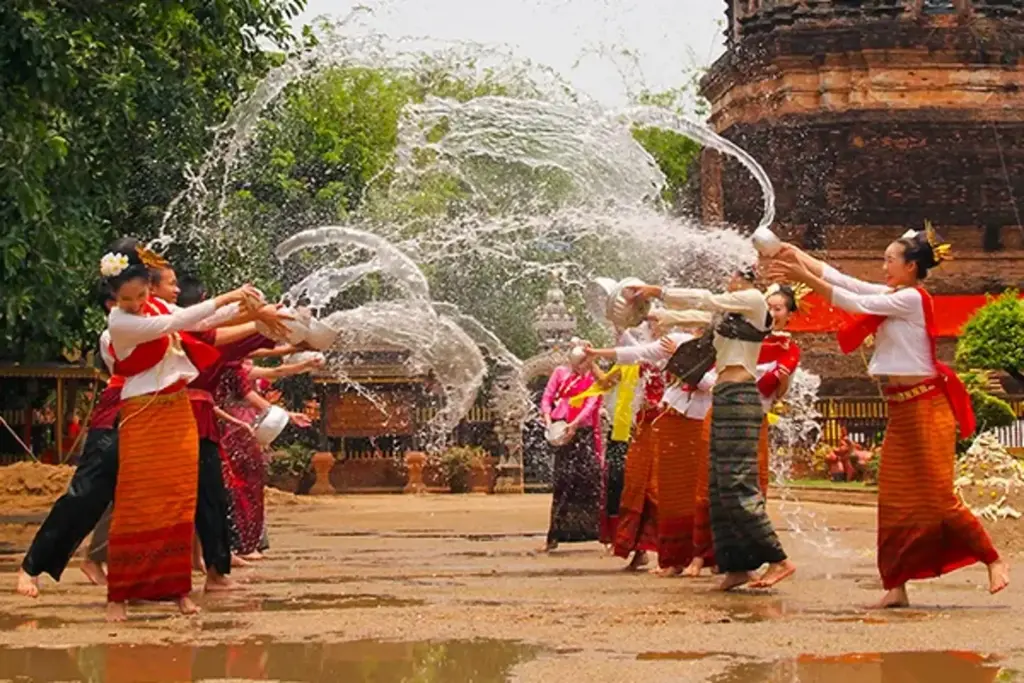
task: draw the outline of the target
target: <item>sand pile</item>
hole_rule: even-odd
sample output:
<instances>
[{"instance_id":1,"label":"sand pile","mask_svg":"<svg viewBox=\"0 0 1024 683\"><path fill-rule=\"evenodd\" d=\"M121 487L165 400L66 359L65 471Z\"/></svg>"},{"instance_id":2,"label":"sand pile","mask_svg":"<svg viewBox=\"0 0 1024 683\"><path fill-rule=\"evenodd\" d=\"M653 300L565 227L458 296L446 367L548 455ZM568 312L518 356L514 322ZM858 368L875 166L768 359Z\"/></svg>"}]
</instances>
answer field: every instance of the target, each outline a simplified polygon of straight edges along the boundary
<instances>
[{"instance_id":1,"label":"sand pile","mask_svg":"<svg viewBox=\"0 0 1024 683\"><path fill-rule=\"evenodd\" d=\"M301 496L268 486L264 490L264 499L265 505L285 506L314 504L316 499L309 496Z\"/></svg>"}]
</instances>

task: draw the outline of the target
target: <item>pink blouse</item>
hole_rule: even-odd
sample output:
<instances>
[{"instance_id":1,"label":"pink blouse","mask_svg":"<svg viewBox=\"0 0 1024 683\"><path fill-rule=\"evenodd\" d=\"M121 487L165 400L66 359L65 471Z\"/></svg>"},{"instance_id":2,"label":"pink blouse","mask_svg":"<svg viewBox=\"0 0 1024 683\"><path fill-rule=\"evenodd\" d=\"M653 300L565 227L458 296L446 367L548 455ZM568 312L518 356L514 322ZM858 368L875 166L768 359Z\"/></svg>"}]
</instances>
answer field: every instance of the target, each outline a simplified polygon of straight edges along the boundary
<instances>
[{"instance_id":1,"label":"pink blouse","mask_svg":"<svg viewBox=\"0 0 1024 683\"><path fill-rule=\"evenodd\" d=\"M592 427L595 431L600 432L600 414L601 396L593 396L586 399L581 406L575 407L570 404L570 399L590 388L595 380L591 373L577 374L568 366L559 366L553 372L546 386L541 403L542 414L548 415L555 421L573 422L582 427Z\"/></svg>"}]
</instances>

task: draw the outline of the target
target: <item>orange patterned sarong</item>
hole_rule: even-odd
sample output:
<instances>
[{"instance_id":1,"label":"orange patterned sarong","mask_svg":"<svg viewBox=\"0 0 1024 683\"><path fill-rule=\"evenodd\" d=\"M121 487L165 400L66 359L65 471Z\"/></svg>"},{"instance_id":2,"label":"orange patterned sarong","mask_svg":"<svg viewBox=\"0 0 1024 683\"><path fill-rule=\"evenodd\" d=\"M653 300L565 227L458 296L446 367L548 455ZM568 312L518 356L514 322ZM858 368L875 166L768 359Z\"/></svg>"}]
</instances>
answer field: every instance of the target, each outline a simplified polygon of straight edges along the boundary
<instances>
[{"instance_id":1,"label":"orange patterned sarong","mask_svg":"<svg viewBox=\"0 0 1024 683\"><path fill-rule=\"evenodd\" d=\"M978 562L990 564L999 557L985 529L954 492L955 452L957 437L956 423L947 399L939 392L931 392L903 401L890 397L888 426L883 444L879 476L878 538L878 565L885 589L898 588L910 580L933 578Z\"/></svg>"},{"instance_id":2,"label":"orange patterned sarong","mask_svg":"<svg viewBox=\"0 0 1024 683\"><path fill-rule=\"evenodd\" d=\"M658 558L660 567L686 567L692 559L694 552L694 531L698 469L701 461L700 452L708 448L702 438L703 421L685 417L673 410L669 410L652 424L657 453L656 460L658 471ZM705 487L708 475L705 469L704 475Z\"/></svg>"},{"instance_id":3,"label":"orange patterned sarong","mask_svg":"<svg viewBox=\"0 0 1024 683\"><path fill-rule=\"evenodd\" d=\"M119 432L119 468L108 546L108 601L119 603L131 600L175 600L191 592L191 553L197 493L198 465L198 431L186 391L169 394L147 395L126 400L122 405Z\"/></svg>"},{"instance_id":4,"label":"orange patterned sarong","mask_svg":"<svg viewBox=\"0 0 1024 683\"><path fill-rule=\"evenodd\" d=\"M635 551L656 551L658 534L658 503L659 497L658 484L657 449L655 443L655 432L652 422L656 415L649 411L640 414L626 457L624 482L613 549L616 556L625 558Z\"/></svg>"}]
</instances>

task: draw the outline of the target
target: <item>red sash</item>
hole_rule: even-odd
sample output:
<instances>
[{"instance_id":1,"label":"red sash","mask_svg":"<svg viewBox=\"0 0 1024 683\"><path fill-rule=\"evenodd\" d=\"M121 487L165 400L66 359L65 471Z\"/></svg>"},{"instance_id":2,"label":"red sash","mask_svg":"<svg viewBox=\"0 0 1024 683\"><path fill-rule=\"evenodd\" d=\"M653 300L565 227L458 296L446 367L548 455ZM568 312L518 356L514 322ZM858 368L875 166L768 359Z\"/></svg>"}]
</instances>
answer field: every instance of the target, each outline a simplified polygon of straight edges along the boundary
<instances>
[{"instance_id":1,"label":"red sash","mask_svg":"<svg viewBox=\"0 0 1024 683\"><path fill-rule=\"evenodd\" d=\"M117 358L112 343L109 347L110 354L114 359L114 373L123 377L139 375L159 364L164 357L171 343L171 335L163 335L162 337L140 344L124 359ZM179 332L178 335L184 352L195 367L201 372L217 361L220 354L216 349L186 332ZM147 316L164 315L170 314L170 309L160 300L151 297L144 308L142 314Z\"/></svg>"},{"instance_id":2,"label":"red sash","mask_svg":"<svg viewBox=\"0 0 1024 683\"><path fill-rule=\"evenodd\" d=\"M917 290L921 296L927 333L929 338L933 363L938 374L940 387L949 402L960 430L961 439L966 439L974 433L976 428L976 420L969 393L963 383L953 369L938 360L936 352L937 337L934 316L934 302L930 294L918 286ZM887 317L874 315L863 315L857 317L838 332L837 337L841 350L845 353L849 353L858 348L870 336L876 333Z\"/></svg>"}]
</instances>

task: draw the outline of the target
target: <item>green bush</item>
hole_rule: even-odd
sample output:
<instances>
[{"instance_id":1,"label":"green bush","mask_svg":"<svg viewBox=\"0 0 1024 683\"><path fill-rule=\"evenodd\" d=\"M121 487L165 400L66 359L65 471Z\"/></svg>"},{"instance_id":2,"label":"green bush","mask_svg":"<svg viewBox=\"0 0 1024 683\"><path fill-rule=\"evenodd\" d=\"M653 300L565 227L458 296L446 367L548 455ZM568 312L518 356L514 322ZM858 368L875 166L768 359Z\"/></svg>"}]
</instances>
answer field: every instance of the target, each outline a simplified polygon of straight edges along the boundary
<instances>
[{"instance_id":1,"label":"green bush","mask_svg":"<svg viewBox=\"0 0 1024 683\"><path fill-rule=\"evenodd\" d=\"M439 463L443 478L450 488L452 493L464 493L470 490L470 476L474 467L484 459L486 453L481 449L476 447L457 446L448 449L441 454Z\"/></svg>"},{"instance_id":2,"label":"green bush","mask_svg":"<svg viewBox=\"0 0 1024 683\"><path fill-rule=\"evenodd\" d=\"M295 476L300 477L310 470L314 450L296 441L275 452L268 466L270 476Z\"/></svg>"},{"instance_id":3,"label":"green bush","mask_svg":"<svg viewBox=\"0 0 1024 683\"><path fill-rule=\"evenodd\" d=\"M964 327L956 348L956 364L962 368L977 368L989 370L1003 370L1019 381L1024 382L1024 306L1016 289L1009 289L998 298L990 299L986 305L977 311Z\"/></svg>"}]
</instances>

